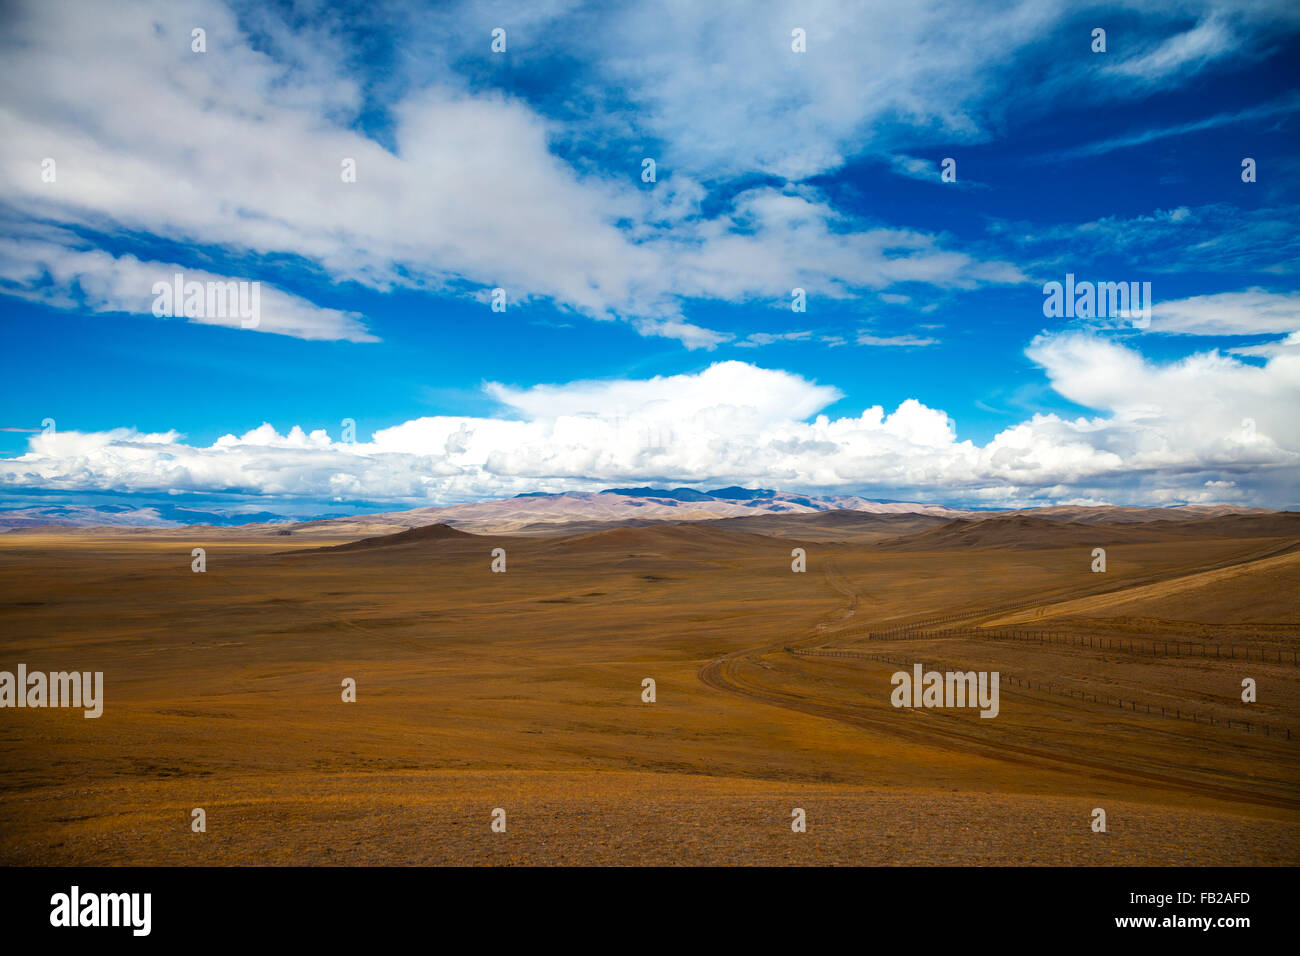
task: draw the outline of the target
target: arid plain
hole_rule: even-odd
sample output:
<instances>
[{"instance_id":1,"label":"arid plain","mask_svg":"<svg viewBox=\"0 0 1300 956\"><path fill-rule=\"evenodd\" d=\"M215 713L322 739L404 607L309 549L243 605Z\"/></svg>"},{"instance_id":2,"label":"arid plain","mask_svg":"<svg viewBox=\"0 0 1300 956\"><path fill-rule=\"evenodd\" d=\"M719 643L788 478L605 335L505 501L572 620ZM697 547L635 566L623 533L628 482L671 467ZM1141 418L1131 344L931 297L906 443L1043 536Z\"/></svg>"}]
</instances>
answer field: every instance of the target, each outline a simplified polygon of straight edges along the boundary
<instances>
[{"instance_id":1,"label":"arid plain","mask_svg":"<svg viewBox=\"0 0 1300 956\"><path fill-rule=\"evenodd\" d=\"M1173 520L1051 520L1014 513L974 521L830 511L526 535L471 535L438 525L357 542L355 534L21 532L0 536L0 669L103 671L104 715L86 720L79 709L0 710L0 864L1300 864L1300 516L1283 512ZM899 709L890 704L890 674L913 667L1000 672L1000 714L983 720L976 709ZM807 833L791 832L792 809L806 810ZM191 832L192 809L206 810L207 832ZM791 549L805 549L807 572L793 573ZM493 548L506 550L507 572L491 571ZM1242 702L1243 678L1257 682L1258 701ZM491 831L493 809L506 810L506 833ZM206 549L206 571L191 571L194 547ZM1093 548L1106 549L1106 571L1093 572ZM1093 809L1106 810L1106 833L1093 832ZM342 701L343 679L356 680L356 702ZM655 680L655 702L642 702L643 679Z\"/></svg>"}]
</instances>

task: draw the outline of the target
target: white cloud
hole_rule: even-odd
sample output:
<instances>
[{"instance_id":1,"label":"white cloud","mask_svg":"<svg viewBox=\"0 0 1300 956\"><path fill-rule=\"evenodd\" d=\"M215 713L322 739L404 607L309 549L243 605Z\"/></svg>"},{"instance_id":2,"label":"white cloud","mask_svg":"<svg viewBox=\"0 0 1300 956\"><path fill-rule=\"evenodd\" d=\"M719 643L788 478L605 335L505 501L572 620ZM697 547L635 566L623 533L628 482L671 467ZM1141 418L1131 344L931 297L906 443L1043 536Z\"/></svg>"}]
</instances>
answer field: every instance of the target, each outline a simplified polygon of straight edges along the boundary
<instances>
[{"instance_id":1,"label":"white cloud","mask_svg":"<svg viewBox=\"0 0 1300 956\"><path fill-rule=\"evenodd\" d=\"M1300 354L1274 355L1261 367L1245 364L1214 349L1160 365L1112 341L1080 333L1035 338L1026 354L1043 367L1056 391L1074 403L1109 412L1106 417L1088 420L1092 447L1116 453L1119 466L1133 475L1156 474L1176 485L1184 476L1218 468L1251 488L1287 489L1294 497L1300 461L1300 419L1294 413L1300 405Z\"/></svg>"},{"instance_id":2,"label":"white cloud","mask_svg":"<svg viewBox=\"0 0 1300 956\"><path fill-rule=\"evenodd\" d=\"M186 268L176 264L140 260L129 254L116 257L101 250L85 248L72 237L64 236L69 245L27 237L19 239L0 238L0 291L62 309L84 309L94 312L121 312L139 315L153 315L155 282L172 283L174 275L182 274L185 282L216 283L254 281L245 277L220 276L204 270ZM286 335L311 340L379 341L367 331L360 314L320 307L307 300L264 283L259 286L259 306L256 325L229 309L228 314L191 317L183 321ZM175 314L181 314L182 303L175 303Z\"/></svg>"},{"instance_id":3,"label":"white cloud","mask_svg":"<svg viewBox=\"0 0 1300 956\"><path fill-rule=\"evenodd\" d=\"M358 132L357 121L365 104L358 82L342 71L342 41L330 29L290 32L264 11L251 15L264 39L255 49L230 11L215 0L189 0L161 7L140 2L30 4L11 17L0 43L0 104L6 133L0 153L0 199L25 218L55 223L85 234L142 236L226 251L251 265L297 257L335 282L354 281L382 291L402 285L457 295L502 286L513 303L541 297L595 319L630 318L642 334L677 338L691 348L711 348L729 337L691 322L681 314L681 301L693 296L740 301L787 294L794 285L838 297L910 280L957 288L1023 281L1015 267L948 250L931 234L845 222L814 190L753 189L717 219L699 217L702 189L685 170L668 170L654 190L641 190L635 162L628 170L574 168L551 148L571 131L520 101L470 84L444 67L389 105L392 150ZM208 53L190 52L190 28L202 22L207 30ZM57 162L57 181L42 182L39 162L48 156ZM344 183L340 174L343 160L355 159L357 182ZM545 36L548 15L541 11L528 29ZM652 28L672 56L681 43ZM832 75L823 73L806 92L821 89ZM640 21L631 13L612 35ZM900 15L894 25L911 36L913 30ZM743 156L744 142L726 145Z\"/></svg>"},{"instance_id":4,"label":"white cloud","mask_svg":"<svg viewBox=\"0 0 1300 956\"><path fill-rule=\"evenodd\" d=\"M501 286L517 304L541 297L593 318L629 318L639 331L707 350L732 338L682 316L682 301L696 297L745 302L786 295L796 284L822 296L847 297L909 281L959 289L1025 281L1017 267L952 251L935 235L845 220L814 190L796 186L751 189L713 219L700 216L704 179L765 170L795 180L837 168L849 154L894 155L904 173L927 176L930 162L898 153L890 137L939 135L950 141L979 141L1014 83L1007 64L1069 18L1069 5L1019 0L992 16L963 3L933 0L907 5L672 4L637 4L601 11L559 2L512 13L511 57L530 67L556 54L583 61L574 96L597 98L592 116L567 103L555 119L476 80L499 9L465 3L426 13L387 8L382 14L440 39L413 58L399 35L394 77L367 76L368 91L344 66L357 58L336 14L289 26L266 8L243 9L239 18L217 0L186 0L164 6L129 0L109 8L89 2L15 6L0 44L0 110L7 133L0 151L0 198L24 216L106 234L126 233L224 249L251 263L297 257L332 280L460 294ZM1267 5L1242 10L1230 23L1207 4L1191 4L1201 24L1113 67L1117 82L1175 74L1236 50L1257 26L1288 15ZM643 133L657 147L663 179L651 191L638 188L639 155L624 169L583 161L592 143L627 142ZM357 129L376 86L388 95L386 148ZM347 339L356 331L305 304L297 321L306 332L336 322ZM808 53L791 53L788 34L796 20L808 33ZM206 23L208 53L190 52L189 30ZM59 163L56 183L41 182L38 163L47 156ZM340 162L356 159L358 182L340 182ZM636 107L598 94L619 89ZM569 163L557 156L556 143L571 146Z\"/></svg>"},{"instance_id":5,"label":"white cloud","mask_svg":"<svg viewBox=\"0 0 1300 956\"><path fill-rule=\"evenodd\" d=\"M998 65L1043 36L1065 12L1059 4L1022 1L1002 5L996 17L966 3L926 0L906 4L848 4L814 0L794 5L783 2L670 3L629 5L591 40L616 54L597 56L601 75L628 89L637 108L638 121L669 145L665 161L671 166L723 175L755 169L797 181L840 166L847 156L874 150L888 151L900 127L951 140L982 139L980 110L1000 80ZM807 32L807 53L791 52L791 31L798 26ZM707 82L698 82L703 65Z\"/></svg>"},{"instance_id":6,"label":"white cloud","mask_svg":"<svg viewBox=\"0 0 1300 956\"><path fill-rule=\"evenodd\" d=\"M1285 355L1300 355L1300 331L1296 331L1281 340L1249 346L1241 346L1228 349L1230 354L1261 358L1270 358Z\"/></svg>"},{"instance_id":7,"label":"white cloud","mask_svg":"<svg viewBox=\"0 0 1300 956\"><path fill-rule=\"evenodd\" d=\"M1151 128L1098 141L1054 153L1050 158L1057 162L1095 156L1164 139L1217 128L1260 120L1295 111L1300 100L1293 94L1288 94L1271 101L1243 110L1215 114L1208 117L1171 126Z\"/></svg>"},{"instance_id":8,"label":"white cloud","mask_svg":"<svg viewBox=\"0 0 1300 956\"><path fill-rule=\"evenodd\" d=\"M1300 332L1300 293L1272 293L1260 288L1252 288L1245 291L1204 295L1156 304L1148 331L1152 333L1216 336L1272 334L1286 334Z\"/></svg>"},{"instance_id":9,"label":"white cloud","mask_svg":"<svg viewBox=\"0 0 1300 956\"><path fill-rule=\"evenodd\" d=\"M891 158L891 167L896 174L918 180L940 182L938 169L935 163L930 160L899 154Z\"/></svg>"},{"instance_id":10,"label":"white cloud","mask_svg":"<svg viewBox=\"0 0 1300 956\"><path fill-rule=\"evenodd\" d=\"M665 166L720 176L758 170L796 182L835 169L854 155L892 156L919 143L974 143L988 141L1010 112L1054 108L1057 102L1042 102L1044 90L1066 98L1111 98L1169 83L1248 50L1250 38L1293 27L1297 17L1287 2L1221 4L1215 0L1119 3L1120 12L1141 19L1131 31L1112 30L1105 68L1088 51L1089 29L1078 31L1079 5L1058 0L1009 0L990 8L957 0L912 0L908 3L764 0L669 1L618 5L618 14L575 32L556 22L553 34L569 53L576 43L604 83L629 90L638 124L666 144ZM1048 78L1026 85L1022 59L1047 41L1056 52L1048 63L1034 63ZM903 154L895 172L926 179L925 162ZM791 52L791 28L806 30L807 53ZM1064 45L1080 36L1076 57ZM1125 58L1123 51L1134 46L1146 51ZM1192 29L1182 29L1190 16L1200 20Z\"/></svg>"},{"instance_id":11,"label":"white cloud","mask_svg":"<svg viewBox=\"0 0 1300 956\"><path fill-rule=\"evenodd\" d=\"M1223 273L1237 278L1242 275L1286 275L1295 273L1300 259L1300 233L1293 227L1300 208L1284 205L1251 209L1227 203L1217 203L1193 207L1180 206L1127 217L1110 216L1086 222L1051 225L994 221L989 232L1037 256L1036 273L1073 271L1079 277L1090 264L1119 257L1137 274L1105 278L1134 280L1147 275L1178 273ZM1113 262L1107 262L1106 271L1114 271Z\"/></svg>"},{"instance_id":12,"label":"white cloud","mask_svg":"<svg viewBox=\"0 0 1300 956\"><path fill-rule=\"evenodd\" d=\"M825 203L808 190L786 191L759 187L736 196L729 214L674 232L675 241L684 246L676 256L675 289L682 295L732 299L760 295L788 301L792 288L800 287L809 292L843 300L867 289L879 289L906 282L922 282L941 287L968 289L984 284L1013 284L1027 279L1012 263L980 260L969 254L944 249L935 236L918 231L878 228L855 232Z\"/></svg>"},{"instance_id":13,"label":"white cloud","mask_svg":"<svg viewBox=\"0 0 1300 956\"><path fill-rule=\"evenodd\" d=\"M1235 50L1240 42L1224 16L1212 15L1191 29L1168 38L1151 50L1125 58L1107 66L1109 72L1151 83L1161 81L1173 74L1180 74L1195 70Z\"/></svg>"},{"instance_id":14,"label":"white cloud","mask_svg":"<svg viewBox=\"0 0 1300 956\"><path fill-rule=\"evenodd\" d=\"M1002 431L982 447L961 438L947 413L910 398L889 414L877 404L854 416L828 418L822 410L843 397L838 389L786 372L739 362L716 363L697 373L632 380L592 381L518 388L495 383L484 386L510 417L426 417L377 431L368 442L342 444L321 431L281 433L268 424L203 448L184 443L176 432L142 435L130 430L33 436L26 454L0 462L0 484L15 488L212 491L239 489L258 494L361 498L414 504L437 504L541 490L589 490L625 483L738 483L807 491L835 489L891 497L1013 505L1069 499L1152 505L1223 498L1257 504L1294 504L1300 473L1300 349L1269 357L1261 368L1212 351L1161 364L1097 335L1069 333L1037 337L1027 350L1060 395L1097 413L1073 419L1042 413Z\"/></svg>"},{"instance_id":15,"label":"white cloud","mask_svg":"<svg viewBox=\"0 0 1300 956\"><path fill-rule=\"evenodd\" d=\"M664 337L678 340L689 349L703 348L711 350L719 344L730 341L732 337L729 333L719 332L696 325L679 318L637 318L632 321L633 327L643 335Z\"/></svg>"},{"instance_id":16,"label":"white cloud","mask_svg":"<svg viewBox=\"0 0 1300 956\"><path fill-rule=\"evenodd\" d=\"M912 335L882 336L866 333L859 333L857 337L857 343L861 345L891 347L920 347L938 344L940 340L932 337L920 337Z\"/></svg>"},{"instance_id":17,"label":"white cloud","mask_svg":"<svg viewBox=\"0 0 1300 956\"><path fill-rule=\"evenodd\" d=\"M581 415L604 417L651 413L668 418L705 414L714 409L740 407L755 421L768 423L805 418L843 396L837 388L812 384L800 377L784 371L764 369L737 361L715 363L700 373L656 377L646 380L628 380L577 382L560 386L538 385L522 390L491 382L484 388L489 395L529 419L550 419Z\"/></svg>"},{"instance_id":18,"label":"white cloud","mask_svg":"<svg viewBox=\"0 0 1300 956\"><path fill-rule=\"evenodd\" d=\"M737 347L751 348L764 346L782 342L795 342L810 341L813 333L808 330L774 333L758 332L749 334L742 340L735 343Z\"/></svg>"}]
</instances>

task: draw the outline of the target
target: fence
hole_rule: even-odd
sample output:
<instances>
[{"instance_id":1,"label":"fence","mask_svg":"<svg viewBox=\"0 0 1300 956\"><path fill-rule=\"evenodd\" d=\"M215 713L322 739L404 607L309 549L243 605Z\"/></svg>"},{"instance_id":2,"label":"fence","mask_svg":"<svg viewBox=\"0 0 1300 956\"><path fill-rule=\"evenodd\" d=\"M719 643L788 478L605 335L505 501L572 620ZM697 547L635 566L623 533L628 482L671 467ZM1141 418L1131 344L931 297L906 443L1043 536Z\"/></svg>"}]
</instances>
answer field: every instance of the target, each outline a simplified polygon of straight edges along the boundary
<instances>
[{"instance_id":1,"label":"fence","mask_svg":"<svg viewBox=\"0 0 1300 956\"><path fill-rule=\"evenodd\" d=\"M985 607L975 608L943 615L930 617L888 629L886 633L897 631L924 629L951 623L956 623L979 617L993 617L1033 608L1040 607L1042 603L1032 602L1020 602L991 608ZM847 628L843 633L859 632L870 625Z\"/></svg>"},{"instance_id":2,"label":"fence","mask_svg":"<svg viewBox=\"0 0 1300 956\"><path fill-rule=\"evenodd\" d=\"M999 676L1001 684L1109 706L1144 714L1182 720L1190 719L1195 723L1252 733L1259 733L1265 736L1290 741L1292 738L1290 728L1274 726L1265 722L1225 718L1175 707L1158 706L1103 694L1097 694L1040 681L1016 677L1003 673ZM899 666L911 666L914 662L895 659L873 653L859 652L797 649L786 646L784 652L801 657L872 660Z\"/></svg>"},{"instance_id":3,"label":"fence","mask_svg":"<svg viewBox=\"0 0 1300 956\"><path fill-rule=\"evenodd\" d=\"M1222 660L1237 660L1296 665L1300 663L1300 651L1277 648L1253 648L1234 645L1210 644L1179 641L1146 641L1105 636L1031 630L955 628L941 631L914 629L910 626L878 632L867 631L867 640L889 641L954 637L978 639L1016 641L1044 644L1068 645L1157 657L1192 657Z\"/></svg>"}]
</instances>

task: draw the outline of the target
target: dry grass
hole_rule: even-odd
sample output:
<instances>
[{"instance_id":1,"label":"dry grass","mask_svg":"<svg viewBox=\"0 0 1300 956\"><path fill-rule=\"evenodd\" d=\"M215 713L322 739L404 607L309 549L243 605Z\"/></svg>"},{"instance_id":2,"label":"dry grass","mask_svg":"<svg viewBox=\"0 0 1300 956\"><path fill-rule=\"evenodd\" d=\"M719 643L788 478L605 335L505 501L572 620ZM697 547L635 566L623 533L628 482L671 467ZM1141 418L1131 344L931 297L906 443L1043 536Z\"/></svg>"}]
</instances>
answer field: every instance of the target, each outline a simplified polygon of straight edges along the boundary
<instances>
[{"instance_id":1,"label":"dry grass","mask_svg":"<svg viewBox=\"0 0 1300 956\"><path fill-rule=\"evenodd\" d=\"M105 671L105 716L93 721L67 710L0 711L0 863L1300 863L1300 744L1007 688L998 720L980 720L975 712L898 711L888 705L890 661L800 658L785 647L849 648L899 661L992 670L1150 702L1184 701L1223 716L1250 714L1297 730L1296 667L1161 659L954 637L888 643L863 641L863 631L935 614L1027 602L1053 607L1052 628L1208 635L1230 630L1233 642L1295 648L1297 561L1250 562L1286 539L1178 536L1110 547L1108 573L1094 576L1086 547L896 553L864 541L808 544L809 574L790 573L790 540L696 526L620 529L578 536L425 541L360 551L280 553L296 541L159 535L0 537L0 669ZM1245 706L1236 695L1241 675L1259 680L1260 703ZM1170 583L1215 566L1236 568L1225 580ZM507 834L489 833L488 813L499 805L510 814ZM509 551L509 573L489 573L491 547ZM208 810L208 833L189 833L189 808ZM790 833L791 807L809 810L809 833ZM207 546L207 573L190 572L190 548ZM1105 806L1111 832L1092 834L1089 813ZM340 702L342 678L357 679L358 703ZM1064 604L1132 586L1126 599ZM658 702L640 702L642 678L657 680Z\"/></svg>"}]
</instances>

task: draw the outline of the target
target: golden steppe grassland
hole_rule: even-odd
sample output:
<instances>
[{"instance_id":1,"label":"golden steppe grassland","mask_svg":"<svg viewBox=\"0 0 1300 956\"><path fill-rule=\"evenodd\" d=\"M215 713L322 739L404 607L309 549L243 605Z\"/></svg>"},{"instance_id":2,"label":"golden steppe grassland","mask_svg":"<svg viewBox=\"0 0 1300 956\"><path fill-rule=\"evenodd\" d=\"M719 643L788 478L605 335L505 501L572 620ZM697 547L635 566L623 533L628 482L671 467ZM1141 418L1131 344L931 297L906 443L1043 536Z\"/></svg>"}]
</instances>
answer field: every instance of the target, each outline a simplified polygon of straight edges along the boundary
<instances>
[{"instance_id":1,"label":"golden steppe grassland","mask_svg":"<svg viewBox=\"0 0 1300 956\"><path fill-rule=\"evenodd\" d=\"M17 533L0 536L0 670L103 671L104 716L59 709L0 709L0 864L1292 864L1300 862L1300 609L1300 528L1286 515L1133 527L994 518L929 527L752 521L659 525L550 536L469 536L437 526L371 541L230 533ZM890 675L919 661L926 669L1000 672L1000 715L983 720L976 709L897 709L890 704ZM791 572L793 547L807 550L807 573ZM506 549L507 573L491 572L492 548ZM1092 547L1107 549L1107 571L1092 572ZM206 548L206 572L191 571L192 548ZM207 832L191 832L192 809L205 809ZM792 809L806 810L807 833L792 832ZM1242 702L1242 679L1256 680L1258 701ZM493 809L506 810L506 832L491 831ZM656 702L642 702L642 679L656 681ZM1093 809L1106 810L1106 833L1092 831ZM342 701L343 679L356 680L357 701Z\"/></svg>"}]
</instances>

